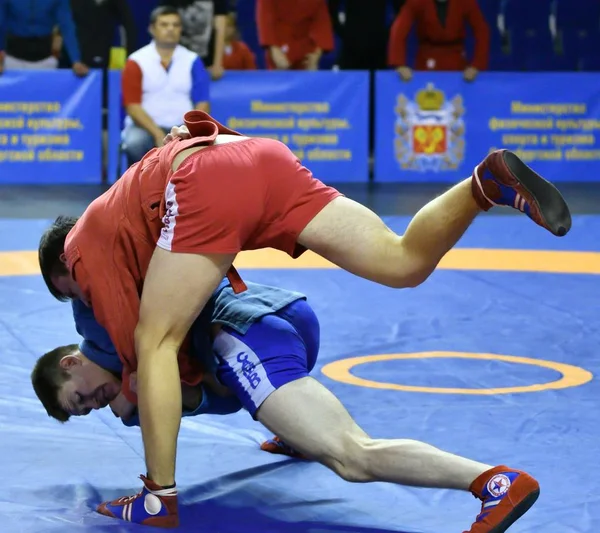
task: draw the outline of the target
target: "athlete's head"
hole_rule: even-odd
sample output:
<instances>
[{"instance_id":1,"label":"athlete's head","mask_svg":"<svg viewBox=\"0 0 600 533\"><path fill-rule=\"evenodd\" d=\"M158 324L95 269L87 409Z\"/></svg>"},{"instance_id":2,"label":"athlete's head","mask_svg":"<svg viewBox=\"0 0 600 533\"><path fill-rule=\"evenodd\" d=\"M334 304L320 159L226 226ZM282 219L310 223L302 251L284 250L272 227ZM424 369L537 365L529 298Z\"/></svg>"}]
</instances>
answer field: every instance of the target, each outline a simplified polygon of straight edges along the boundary
<instances>
[{"instance_id":1,"label":"athlete's head","mask_svg":"<svg viewBox=\"0 0 600 533\"><path fill-rule=\"evenodd\" d=\"M180 15L175 7L167 6L162 6L154 9L150 16L150 22L149 31L153 38L157 46L164 48L169 48L174 47L179 44L181 38L182 28L182 21Z\"/></svg>"},{"instance_id":2,"label":"athlete's head","mask_svg":"<svg viewBox=\"0 0 600 533\"><path fill-rule=\"evenodd\" d=\"M40 240L38 251L39 266L44 280L51 294L60 301L65 301L70 299L82 297L81 290L72 277L66 266L64 251L65 242L68 234L74 226L77 221L76 217L59 216L50 227L45 231Z\"/></svg>"},{"instance_id":3,"label":"athlete's head","mask_svg":"<svg viewBox=\"0 0 600 533\"><path fill-rule=\"evenodd\" d=\"M31 374L32 385L37 396L50 416L61 422L65 422L72 416L86 415L93 409L99 409L107 406L119 393L121 389L121 379L86 358L78 349L78 344L57 347L39 358Z\"/></svg>"}]
</instances>

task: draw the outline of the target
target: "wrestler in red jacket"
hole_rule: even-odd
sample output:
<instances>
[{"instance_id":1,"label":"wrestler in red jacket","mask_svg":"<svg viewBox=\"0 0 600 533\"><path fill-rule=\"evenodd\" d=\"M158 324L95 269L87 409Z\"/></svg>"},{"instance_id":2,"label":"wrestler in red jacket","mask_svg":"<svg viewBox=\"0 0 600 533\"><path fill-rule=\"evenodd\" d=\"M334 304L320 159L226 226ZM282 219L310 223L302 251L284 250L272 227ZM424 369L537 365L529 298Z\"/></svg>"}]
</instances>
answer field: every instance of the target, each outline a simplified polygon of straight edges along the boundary
<instances>
[{"instance_id":1,"label":"wrestler in red jacket","mask_svg":"<svg viewBox=\"0 0 600 533\"><path fill-rule=\"evenodd\" d=\"M257 0L256 9L256 18L260 43L266 50L267 68L272 69L317 70L322 53L330 51L334 48L332 25L326 0Z\"/></svg>"},{"instance_id":2,"label":"wrestler in red jacket","mask_svg":"<svg viewBox=\"0 0 600 533\"><path fill-rule=\"evenodd\" d=\"M466 80L472 81L479 71L487 69L489 50L489 28L476 0L407 0L391 28L388 55L388 65L396 67L403 80L407 81L412 77L411 69L407 66L406 47L407 36L416 24L418 44L415 70L453 71L464 70ZM475 50L472 60L466 57L465 45L466 29L467 24L471 26L475 39Z\"/></svg>"}]
</instances>

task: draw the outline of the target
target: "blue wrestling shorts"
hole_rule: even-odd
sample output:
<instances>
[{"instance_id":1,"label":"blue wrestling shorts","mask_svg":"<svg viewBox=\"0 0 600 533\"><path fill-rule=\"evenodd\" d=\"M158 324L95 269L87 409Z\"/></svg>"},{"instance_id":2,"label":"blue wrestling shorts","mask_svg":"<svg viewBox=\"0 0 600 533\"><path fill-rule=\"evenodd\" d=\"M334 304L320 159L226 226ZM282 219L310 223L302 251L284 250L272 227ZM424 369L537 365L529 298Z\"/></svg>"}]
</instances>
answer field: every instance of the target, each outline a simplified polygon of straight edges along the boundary
<instances>
[{"instance_id":1,"label":"blue wrestling shorts","mask_svg":"<svg viewBox=\"0 0 600 533\"><path fill-rule=\"evenodd\" d=\"M260 406L271 393L286 384L307 376L315 365L319 349L320 329L318 319L309 304L304 300L297 300L282 309L275 314L266 315L250 326L245 334L241 334L227 326L223 326L214 341L213 349L218 361L217 377L221 383L230 388L253 417Z\"/></svg>"}]
</instances>

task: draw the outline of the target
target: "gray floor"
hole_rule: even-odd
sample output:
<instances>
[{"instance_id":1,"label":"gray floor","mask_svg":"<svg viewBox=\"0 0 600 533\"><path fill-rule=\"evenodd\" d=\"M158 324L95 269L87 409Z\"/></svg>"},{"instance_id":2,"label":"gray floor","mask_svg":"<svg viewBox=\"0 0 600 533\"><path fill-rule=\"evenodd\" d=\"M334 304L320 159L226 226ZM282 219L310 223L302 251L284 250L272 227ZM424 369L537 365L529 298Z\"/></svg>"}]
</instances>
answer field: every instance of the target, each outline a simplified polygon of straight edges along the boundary
<instances>
[{"instance_id":1,"label":"gray floor","mask_svg":"<svg viewBox=\"0 0 600 533\"><path fill-rule=\"evenodd\" d=\"M31 218L40 219L53 218L60 214L79 216L90 202L107 189L103 186L0 186L0 218ZM338 189L349 197L365 204L382 216L397 215L412 215L427 202L448 188L447 184L399 184L395 183L377 184L353 184L334 184ZM595 214L600 212L600 183L566 183L557 185L569 203L573 214ZM498 210L494 213L510 214L513 210Z\"/></svg>"}]
</instances>

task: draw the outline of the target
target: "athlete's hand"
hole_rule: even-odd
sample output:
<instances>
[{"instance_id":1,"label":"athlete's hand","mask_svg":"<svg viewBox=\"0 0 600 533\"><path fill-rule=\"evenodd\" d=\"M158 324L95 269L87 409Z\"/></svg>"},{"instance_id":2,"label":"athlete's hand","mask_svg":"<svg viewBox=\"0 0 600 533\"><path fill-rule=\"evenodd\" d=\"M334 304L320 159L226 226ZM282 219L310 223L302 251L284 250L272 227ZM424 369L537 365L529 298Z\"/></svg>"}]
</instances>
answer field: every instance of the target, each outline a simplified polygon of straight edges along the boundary
<instances>
[{"instance_id":1,"label":"athlete's hand","mask_svg":"<svg viewBox=\"0 0 600 533\"><path fill-rule=\"evenodd\" d=\"M130 389L133 393L137 394L137 372L135 371L130 373L129 378L129 383Z\"/></svg>"},{"instance_id":2,"label":"athlete's hand","mask_svg":"<svg viewBox=\"0 0 600 533\"><path fill-rule=\"evenodd\" d=\"M176 139L188 139L192 137L186 125L181 126L176 126L172 127L170 133L164 138L163 143L166 144Z\"/></svg>"},{"instance_id":3,"label":"athlete's hand","mask_svg":"<svg viewBox=\"0 0 600 533\"><path fill-rule=\"evenodd\" d=\"M140 476L144 484L143 489L136 495L123 497L109 502L104 502L97 507L97 512L106 516L134 523L163 528L175 528L179 525L177 491L176 487L168 488L163 488L144 476Z\"/></svg>"},{"instance_id":4,"label":"athlete's hand","mask_svg":"<svg viewBox=\"0 0 600 533\"><path fill-rule=\"evenodd\" d=\"M234 394L232 390L225 386L221 384L214 374L207 373L203 378L204 385L211 389L215 394L221 397L228 397Z\"/></svg>"}]
</instances>

